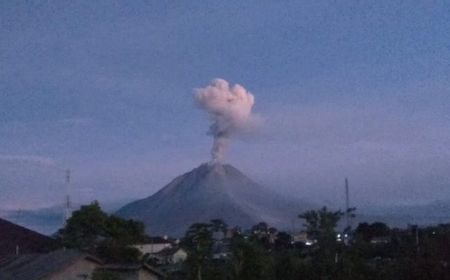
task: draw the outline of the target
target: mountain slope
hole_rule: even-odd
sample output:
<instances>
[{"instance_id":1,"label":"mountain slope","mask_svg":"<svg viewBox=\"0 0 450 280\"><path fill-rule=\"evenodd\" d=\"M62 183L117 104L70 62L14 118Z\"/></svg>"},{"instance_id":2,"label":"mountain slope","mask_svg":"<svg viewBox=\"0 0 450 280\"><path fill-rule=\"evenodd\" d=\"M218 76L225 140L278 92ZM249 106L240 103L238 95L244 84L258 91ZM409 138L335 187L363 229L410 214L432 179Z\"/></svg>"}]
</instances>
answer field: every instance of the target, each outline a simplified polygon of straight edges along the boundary
<instances>
[{"instance_id":1,"label":"mountain slope","mask_svg":"<svg viewBox=\"0 0 450 280\"><path fill-rule=\"evenodd\" d=\"M293 219L297 219L297 215L302 211L311 207L283 197L264 188L252 181L238 170L231 165L213 164L204 164L191 171L176 178L166 186L150 197L130 203L119 210L117 214L122 217L135 219L143 221L146 225L147 232L152 235L167 234L180 237L193 222L206 222L215 218L221 218L231 226L239 226L246 228L262 221L279 228L288 228Z\"/></svg>"}]
</instances>

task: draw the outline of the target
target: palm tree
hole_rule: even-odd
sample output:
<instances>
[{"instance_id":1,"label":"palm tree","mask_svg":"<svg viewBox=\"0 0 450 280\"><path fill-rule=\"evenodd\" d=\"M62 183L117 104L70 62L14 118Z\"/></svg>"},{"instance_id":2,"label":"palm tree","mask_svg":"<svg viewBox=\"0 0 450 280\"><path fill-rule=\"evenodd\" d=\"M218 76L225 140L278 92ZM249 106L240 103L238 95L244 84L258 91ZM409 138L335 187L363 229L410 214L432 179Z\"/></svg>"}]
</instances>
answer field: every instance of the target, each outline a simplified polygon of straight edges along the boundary
<instances>
[{"instance_id":1,"label":"palm tree","mask_svg":"<svg viewBox=\"0 0 450 280\"><path fill-rule=\"evenodd\" d=\"M188 261L191 265L196 276L194 277L198 280L202 280L203 270L205 265L211 258L211 249L213 242L212 236L211 225L203 223L195 223L189 227L183 240L183 244L188 251Z\"/></svg>"}]
</instances>

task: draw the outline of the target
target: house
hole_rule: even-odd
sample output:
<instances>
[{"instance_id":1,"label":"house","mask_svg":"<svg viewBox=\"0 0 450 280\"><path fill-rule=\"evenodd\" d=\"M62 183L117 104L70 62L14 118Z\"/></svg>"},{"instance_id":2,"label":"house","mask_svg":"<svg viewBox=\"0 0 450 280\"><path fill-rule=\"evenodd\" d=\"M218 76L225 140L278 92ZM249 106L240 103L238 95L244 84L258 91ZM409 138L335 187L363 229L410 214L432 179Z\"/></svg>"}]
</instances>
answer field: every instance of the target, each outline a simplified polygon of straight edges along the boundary
<instances>
[{"instance_id":1,"label":"house","mask_svg":"<svg viewBox=\"0 0 450 280\"><path fill-rule=\"evenodd\" d=\"M157 264L162 265L170 265L180 263L185 261L187 257L187 252L181 248L177 247L172 247L170 248L166 248L156 253L150 254L150 258L154 260Z\"/></svg>"},{"instance_id":2,"label":"house","mask_svg":"<svg viewBox=\"0 0 450 280\"><path fill-rule=\"evenodd\" d=\"M387 244L391 242L391 237L389 236L377 236L379 237L374 237L370 239L370 243L373 244Z\"/></svg>"},{"instance_id":3,"label":"house","mask_svg":"<svg viewBox=\"0 0 450 280\"><path fill-rule=\"evenodd\" d=\"M55 240L49 237L36 232L8 221L0 218L0 259L10 255L28 254L39 253L47 253L60 247L60 244Z\"/></svg>"},{"instance_id":4,"label":"house","mask_svg":"<svg viewBox=\"0 0 450 280\"><path fill-rule=\"evenodd\" d=\"M151 266L144 264L105 264L100 260L92 255L75 250L60 250L45 254L28 254L11 256L0 261L0 280L70 280L91 279L95 272L107 271L112 272L118 276L122 280L158 280L166 278L164 274Z\"/></svg>"},{"instance_id":5,"label":"house","mask_svg":"<svg viewBox=\"0 0 450 280\"><path fill-rule=\"evenodd\" d=\"M292 240L294 244L296 243L300 243L310 246L318 241L312 239L309 237L307 232L303 231L290 235L292 236Z\"/></svg>"},{"instance_id":6,"label":"house","mask_svg":"<svg viewBox=\"0 0 450 280\"><path fill-rule=\"evenodd\" d=\"M136 248L144 255L149 254L153 254L161 251L164 249L171 248L175 245L177 241L172 239L170 239L166 236L162 237L149 237L145 242L141 244L136 244L132 246Z\"/></svg>"},{"instance_id":7,"label":"house","mask_svg":"<svg viewBox=\"0 0 450 280\"><path fill-rule=\"evenodd\" d=\"M5 280L70 280L91 279L93 273L96 269L100 268L103 264L100 260L88 254L75 250L59 250L46 254L28 254L11 256L0 261L0 279Z\"/></svg>"},{"instance_id":8,"label":"house","mask_svg":"<svg viewBox=\"0 0 450 280\"><path fill-rule=\"evenodd\" d=\"M212 249L212 257L217 260L220 259L226 259L230 256L231 252L231 244L230 240L220 240L222 241L218 241L214 242L211 249Z\"/></svg>"},{"instance_id":9,"label":"house","mask_svg":"<svg viewBox=\"0 0 450 280\"><path fill-rule=\"evenodd\" d=\"M165 274L149 265L145 264L111 264L101 267L96 271L106 271L113 272L122 280L158 280L166 278Z\"/></svg>"}]
</instances>

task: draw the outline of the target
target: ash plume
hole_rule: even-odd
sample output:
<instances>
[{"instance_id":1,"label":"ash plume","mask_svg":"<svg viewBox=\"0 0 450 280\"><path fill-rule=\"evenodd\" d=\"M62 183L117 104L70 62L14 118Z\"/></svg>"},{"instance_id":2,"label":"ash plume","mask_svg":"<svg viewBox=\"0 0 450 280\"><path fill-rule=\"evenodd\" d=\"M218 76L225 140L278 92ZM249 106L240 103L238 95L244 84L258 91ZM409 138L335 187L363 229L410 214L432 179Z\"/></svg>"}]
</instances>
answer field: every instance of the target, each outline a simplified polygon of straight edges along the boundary
<instances>
[{"instance_id":1,"label":"ash plume","mask_svg":"<svg viewBox=\"0 0 450 280\"><path fill-rule=\"evenodd\" d=\"M208 134L213 136L213 146L211 152L213 162L220 162L224 155L225 150L229 143L231 137L244 129L249 123L252 116L251 111L254 104L254 96L238 83L232 86L225 80L221 79L213 79L210 84L204 88L195 89L194 98L197 105L208 113L212 123L209 129Z\"/></svg>"}]
</instances>

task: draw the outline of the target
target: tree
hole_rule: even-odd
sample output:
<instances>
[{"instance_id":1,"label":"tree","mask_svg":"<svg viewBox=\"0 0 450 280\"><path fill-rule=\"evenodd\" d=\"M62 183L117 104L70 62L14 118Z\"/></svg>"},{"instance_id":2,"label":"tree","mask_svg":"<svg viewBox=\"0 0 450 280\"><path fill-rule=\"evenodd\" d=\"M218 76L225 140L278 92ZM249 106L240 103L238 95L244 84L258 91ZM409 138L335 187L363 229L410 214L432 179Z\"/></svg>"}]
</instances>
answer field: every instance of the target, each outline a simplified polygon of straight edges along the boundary
<instances>
[{"instance_id":1,"label":"tree","mask_svg":"<svg viewBox=\"0 0 450 280\"><path fill-rule=\"evenodd\" d=\"M92 280L119 280L121 279L120 275L114 272L109 271L105 270L95 270L92 276Z\"/></svg>"},{"instance_id":2,"label":"tree","mask_svg":"<svg viewBox=\"0 0 450 280\"><path fill-rule=\"evenodd\" d=\"M88 205L81 206L79 210L73 212L71 217L68 219L64 228L59 230L58 234L63 242L64 246L71 248L75 248L88 250L93 248L98 242L106 237L106 222L108 218L108 215L102 211L97 201L95 201Z\"/></svg>"},{"instance_id":3,"label":"tree","mask_svg":"<svg viewBox=\"0 0 450 280\"><path fill-rule=\"evenodd\" d=\"M140 254L138 250L128 246L144 240L145 236L145 229L143 224L139 222L131 220L126 220L106 213L102 211L97 201L87 205L83 206L78 210L73 212L71 218L69 218L65 227L59 230L58 235L66 247L90 251L97 254L102 257L107 261L124 261L129 262L136 261Z\"/></svg>"},{"instance_id":4,"label":"tree","mask_svg":"<svg viewBox=\"0 0 450 280\"><path fill-rule=\"evenodd\" d=\"M309 279L307 275L311 275L310 271L312 267L303 259L299 257L294 250L287 250L278 252L274 257L274 279L292 280L305 279Z\"/></svg>"},{"instance_id":5,"label":"tree","mask_svg":"<svg viewBox=\"0 0 450 280\"><path fill-rule=\"evenodd\" d=\"M340 219L344 214L343 212L339 211L332 212L327 209L327 207L324 207L319 210L310 210L303 213L299 215L299 218L305 220L304 226L306 227L308 235L319 242L328 242L336 239L336 235L335 228Z\"/></svg>"},{"instance_id":6,"label":"tree","mask_svg":"<svg viewBox=\"0 0 450 280\"><path fill-rule=\"evenodd\" d=\"M279 232L277 235L275 242L275 248L278 250L286 250L292 247L292 239L291 235L285 232Z\"/></svg>"},{"instance_id":7,"label":"tree","mask_svg":"<svg viewBox=\"0 0 450 280\"><path fill-rule=\"evenodd\" d=\"M221 219L214 219L210 221L211 224L211 228L213 232L223 232L225 235L225 231L226 233L228 227L226 223Z\"/></svg>"},{"instance_id":8,"label":"tree","mask_svg":"<svg viewBox=\"0 0 450 280\"><path fill-rule=\"evenodd\" d=\"M190 268L191 272L191 276L195 279L202 280L203 276L203 270L211 258L211 250L213 243L212 233L210 224L202 223L195 223L189 227L182 242L182 246L187 250L188 254L188 258L186 261Z\"/></svg>"},{"instance_id":9,"label":"tree","mask_svg":"<svg viewBox=\"0 0 450 280\"><path fill-rule=\"evenodd\" d=\"M240 236L233 238L232 245L232 256L230 261L232 270L232 279L241 280L253 280L270 279L272 268L272 264L270 256L259 241L257 239L247 240Z\"/></svg>"},{"instance_id":10,"label":"tree","mask_svg":"<svg viewBox=\"0 0 450 280\"><path fill-rule=\"evenodd\" d=\"M105 225L105 231L107 236L112 240L119 245L125 245L134 244L143 241L145 238L145 228L143 223L132 220L128 220L112 215L107 218Z\"/></svg>"},{"instance_id":11,"label":"tree","mask_svg":"<svg viewBox=\"0 0 450 280\"><path fill-rule=\"evenodd\" d=\"M335 229L340 219L345 214L340 211L330 211L325 207L318 210L309 210L299 215L299 218L306 220L304 226L305 226L308 234L311 238L317 241L317 247L314 255L313 256L313 266L315 266L320 278L329 278L333 274L336 267L337 248L336 235Z\"/></svg>"},{"instance_id":12,"label":"tree","mask_svg":"<svg viewBox=\"0 0 450 280\"><path fill-rule=\"evenodd\" d=\"M390 228L385 224L381 222L375 222L371 224L365 223L360 223L356 229L355 230L355 234L358 238L367 242L369 242L372 238L377 237L382 237L390 235Z\"/></svg>"},{"instance_id":13,"label":"tree","mask_svg":"<svg viewBox=\"0 0 450 280\"><path fill-rule=\"evenodd\" d=\"M258 224L254 225L251 229L252 232L256 234L262 233L265 234L268 232L269 227L267 223L263 222L259 222Z\"/></svg>"}]
</instances>

